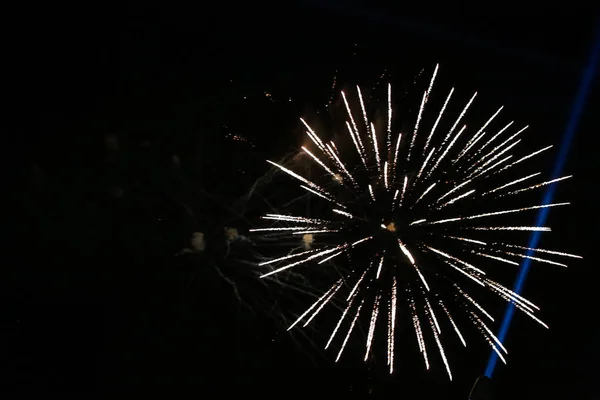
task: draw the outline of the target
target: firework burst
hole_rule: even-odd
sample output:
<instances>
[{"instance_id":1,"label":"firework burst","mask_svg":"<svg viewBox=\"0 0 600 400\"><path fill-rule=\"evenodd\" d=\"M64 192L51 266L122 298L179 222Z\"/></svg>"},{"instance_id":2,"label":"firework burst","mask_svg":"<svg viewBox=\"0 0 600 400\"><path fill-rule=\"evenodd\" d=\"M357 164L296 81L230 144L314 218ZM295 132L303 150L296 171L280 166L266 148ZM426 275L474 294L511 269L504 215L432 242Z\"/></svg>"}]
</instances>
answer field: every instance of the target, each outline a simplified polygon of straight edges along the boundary
<instances>
[{"instance_id":1,"label":"firework burst","mask_svg":"<svg viewBox=\"0 0 600 400\"><path fill-rule=\"evenodd\" d=\"M463 345L468 345L462 330L474 327L504 362L507 351L488 325L493 318L475 298L486 291L514 305L533 320L547 327L535 314L539 307L490 277L502 264L517 266L522 258L560 266L566 264L546 258L550 256L580 258L569 253L540 249L532 249L506 242L519 232L546 231L550 228L505 223L505 216L516 216L541 208L565 206L565 202L550 204L517 204L521 194L566 179L571 176L545 181L539 179L540 172L514 176L524 162L553 147L548 146L522 156L512 154L526 128L499 122L502 106L474 130L466 126L464 120L477 95L473 93L455 116L448 110L456 101L453 87L438 105L428 106L438 71L437 65L424 92L410 129L400 132L396 125L391 84L387 85L384 118L373 119L359 87L352 94L341 92L345 114L345 132L335 140L324 140L306 120L300 119L310 141L302 150L324 173L319 179L309 179L278 163L268 162L298 181L301 188L320 199L328 209L318 218L284 214L267 214L263 218L276 224L251 231L285 236L312 235L314 247L259 263L267 269L261 277L269 277L306 264L322 269L329 268L337 275L328 290L305 310L289 328L311 323L326 306L341 300L343 305L325 347L329 348L338 342L336 360L340 359L356 326L363 320L368 327L364 353L365 362L372 356L375 338L384 338L390 374L394 369L399 315L413 327L419 349L428 370L432 352L438 353L451 380L452 376L441 338L442 331L447 326ZM535 250L540 256L528 256L530 250Z\"/></svg>"}]
</instances>

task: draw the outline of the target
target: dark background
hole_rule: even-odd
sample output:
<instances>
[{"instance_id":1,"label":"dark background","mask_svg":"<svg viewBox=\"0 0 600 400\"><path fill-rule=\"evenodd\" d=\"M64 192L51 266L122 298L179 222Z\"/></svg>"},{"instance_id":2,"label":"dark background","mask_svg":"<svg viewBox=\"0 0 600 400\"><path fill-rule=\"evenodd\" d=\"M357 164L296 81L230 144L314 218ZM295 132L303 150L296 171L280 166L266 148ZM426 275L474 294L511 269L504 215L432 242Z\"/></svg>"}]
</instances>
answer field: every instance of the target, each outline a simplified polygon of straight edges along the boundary
<instances>
[{"instance_id":1,"label":"dark background","mask_svg":"<svg viewBox=\"0 0 600 400\"><path fill-rule=\"evenodd\" d=\"M225 4L202 7L58 5L15 11L7 44L11 108L6 123L7 170L15 177L18 206L8 209L7 249L0 287L2 293L0 387L4 391L81 392L153 391L202 393L212 398L230 393L251 396L338 395L413 396L441 399L465 399L473 382L484 370L489 353L454 354L455 382L448 384L441 364L426 374L418 364L413 372L390 377L375 368L350 363L333 366L322 354L277 333L277 324L260 313L256 318L241 312L228 287L212 273L199 272L206 259L176 260L172 256L187 245L192 231L218 229L234 217L227 208L266 168L260 160L287 152L296 142L297 119L309 106L321 110L330 98L332 82L373 82L387 69L391 79L406 79L440 61L443 73L465 92L479 91L493 107L504 103L517 120L530 124L532 148L560 141L587 57L594 24L593 9L514 13L498 9L457 14L438 11L411 15L383 4L345 5L341 2L310 2L276 7ZM569 199L574 206L551 213L550 222L556 232L543 244L584 256L568 270L543 266L532 273L525 293L542 306L550 332L517 316L508 337L509 366L500 365L493 380L497 399L591 399L597 397L594 375L598 353L595 328L594 217L596 171L597 93L592 90L565 169L577 177L557 193L558 200ZM230 135L242 135L254 144L241 147ZM119 151L106 144L111 137L118 137ZM201 283L187 284L198 273ZM194 208L192 219L184 204ZM176 154L180 165L172 166Z\"/></svg>"}]
</instances>

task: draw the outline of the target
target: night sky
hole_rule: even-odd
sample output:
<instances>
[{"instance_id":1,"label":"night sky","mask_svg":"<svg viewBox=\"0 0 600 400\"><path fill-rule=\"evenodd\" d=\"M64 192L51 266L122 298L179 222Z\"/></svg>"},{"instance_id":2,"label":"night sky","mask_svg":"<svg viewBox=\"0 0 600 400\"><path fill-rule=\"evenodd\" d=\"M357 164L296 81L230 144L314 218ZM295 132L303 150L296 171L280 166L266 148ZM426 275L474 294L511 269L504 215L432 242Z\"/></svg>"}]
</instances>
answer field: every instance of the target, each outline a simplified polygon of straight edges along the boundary
<instances>
[{"instance_id":1,"label":"night sky","mask_svg":"<svg viewBox=\"0 0 600 400\"><path fill-rule=\"evenodd\" d=\"M9 66L11 109L4 138L8 153L6 170L15 174L17 205L8 209L6 260L0 276L0 392L123 393L152 392L201 394L213 398L229 395L272 397L339 395L383 398L466 399L473 382L484 371L490 351L483 346L448 351L456 380L449 384L441 362L425 373L420 363L389 377L385 369L351 360L333 365L331 354L323 353L318 325L307 337L286 333L277 314L287 307L300 307L289 291L280 302L239 263L226 256L224 245L201 255L173 256L189 245L192 232L201 231L216 244L224 227L235 226L243 235L262 211L260 200L239 200L268 169L265 158L280 158L301 144L298 118L307 113L325 115L335 78L337 92L347 84L375 85L380 76L410 90L414 76L440 62L445 82L456 85L464 97L477 89L485 115L503 104L512 118L531 127L525 145L532 149L560 142L589 52L594 23L592 10L547 10L543 18L532 11L517 15L496 9L468 14L410 15L372 1L368 7L325 1L277 7L224 5L189 8L141 6L101 7L50 6L17 12L6 59ZM534 264L524 293L541 306L549 332L518 314L508 335L509 364L499 365L493 380L495 399L595 399L598 349L594 315L597 304L594 266L597 153L596 149L598 93L592 89L564 171L576 177L558 188L556 201L571 201L573 206L550 212L551 233L541 244L584 256L566 268ZM238 302L232 288L213 266L220 265L230 279L238 279L244 305ZM550 171L555 153L540 160L539 170ZM405 347L416 347L414 336L406 335ZM504 307L493 309L499 320Z\"/></svg>"}]
</instances>

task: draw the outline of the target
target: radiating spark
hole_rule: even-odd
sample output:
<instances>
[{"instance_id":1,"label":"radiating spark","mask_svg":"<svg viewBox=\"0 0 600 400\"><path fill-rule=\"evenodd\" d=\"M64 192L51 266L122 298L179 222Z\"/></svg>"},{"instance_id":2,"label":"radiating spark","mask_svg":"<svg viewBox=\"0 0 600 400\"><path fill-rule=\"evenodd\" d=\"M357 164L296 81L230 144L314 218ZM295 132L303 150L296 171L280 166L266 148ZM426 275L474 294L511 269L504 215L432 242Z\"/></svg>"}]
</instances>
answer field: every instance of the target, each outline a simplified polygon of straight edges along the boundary
<instances>
[{"instance_id":1,"label":"radiating spark","mask_svg":"<svg viewBox=\"0 0 600 400\"><path fill-rule=\"evenodd\" d=\"M264 228L259 228L249 229L250 232L271 231L292 231L296 230L297 231L306 230L307 226L302 226L298 227L284 227Z\"/></svg>"},{"instance_id":2,"label":"radiating spark","mask_svg":"<svg viewBox=\"0 0 600 400\"><path fill-rule=\"evenodd\" d=\"M268 276L272 275L301 264L305 263L314 259L341 249L347 246L345 245L340 245L329 249L323 250L304 259L287 265L280 268L274 270L266 274L261 275L260 278L264 278Z\"/></svg>"},{"instance_id":3,"label":"radiating spark","mask_svg":"<svg viewBox=\"0 0 600 400\"><path fill-rule=\"evenodd\" d=\"M474 243L483 245L487 245L487 243L482 241L461 237L446 235L444 236L446 237L458 240Z\"/></svg>"},{"instance_id":4,"label":"radiating spark","mask_svg":"<svg viewBox=\"0 0 600 400\"><path fill-rule=\"evenodd\" d=\"M477 92L475 92L467 104L464 108L459 116L455 122L450 129L448 133L445 138L444 138L440 147L441 148L447 141L462 119L471 105L477 95Z\"/></svg>"},{"instance_id":5,"label":"radiating spark","mask_svg":"<svg viewBox=\"0 0 600 400\"><path fill-rule=\"evenodd\" d=\"M295 258L304 255L313 253L319 250L314 250L309 250L298 253L285 256L277 258L264 262L257 264L260 266L262 266L293 258Z\"/></svg>"},{"instance_id":6,"label":"radiating spark","mask_svg":"<svg viewBox=\"0 0 600 400\"><path fill-rule=\"evenodd\" d=\"M563 256L568 257L581 259L583 257L576 255L573 254L556 251L547 250L543 249L526 247L522 246L507 244L502 244L503 246L525 250L533 251L538 252L550 254Z\"/></svg>"},{"instance_id":7,"label":"radiating spark","mask_svg":"<svg viewBox=\"0 0 600 400\"><path fill-rule=\"evenodd\" d=\"M452 193L471 182L471 180L467 180L462 183L456 186L446 193L439 198L438 198L437 202L441 201Z\"/></svg>"},{"instance_id":8,"label":"radiating spark","mask_svg":"<svg viewBox=\"0 0 600 400\"><path fill-rule=\"evenodd\" d=\"M352 298L348 303L338 322L331 335L324 349L328 349L333 340L337 333L349 310L353 304L354 298Z\"/></svg>"},{"instance_id":9,"label":"radiating spark","mask_svg":"<svg viewBox=\"0 0 600 400\"><path fill-rule=\"evenodd\" d=\"M379 311L379 305L381 296L377 295L375 299L372 313L370 325L368 335L366 347L366 351L364 361L367 361L371 348L375 330L376 322Z\"/></svg>"},{"instance_id":10,"label":"radiating spark","mask_svg":"<svg viewBox=\"0 0 600 400\"><path fill-rule=\"evenodd\" d=\"M482 196L485 196L492 193L496 192L505 188L524 181L531 178L541 174L541 172L538 172L519 179L517 179L501 186L492 190L482 194Z\"/></svg>"},{"instance_id":11,"label":"radiating spark","mask_svg":"<svg viewBox=\"0 0 600 400\"><path fill-rule=\"evenodd\" d=\"M332 299L335 294L342 286L342 280L340 279L336 285L335 289L331 291L331 292L326 298L313 313L309 319L304 323L303 327L306 327L321 311L325 306Z\"/></svg>"},{"instance_id":12,"label":"radiating spark","mask_svg":"<svg viewBox=\"0 0 600 400\"><path fill-rule=\"evenodd\" d=\"M343 208L345 208L345 206L344 205L337 202L330 197L328 197L325 195L311 188L304 185L300 185L301 187L302 188L326 200L339 206Z\"/></svg>"},{"instance_id":13,"label":"radiating spark","mask_svg":"<svg viewBox=\"0 0 600 400\"><path fill-rule=\"evenodd\" d=\"M365 242L372 239L374 237L372 236L368 236L370 237L366 237L354 242L354 243L351 244L350 247L354 247L361 243Z\"/></svg>"},{"instance_id":14,"label":"radiating spark","mask_svg":"<svg viewBox=\"0 0 600 400\"><path fill-rule=\"evenodd\" d=\"M512 121L505 126L489 140L485 143L479 148L478 153L480 153L490 144L514 123L514 121Z\"/></svg>"},{"instance_id":15,"label":"radiating spark","mask_svg":"<svg viewBox=\"0 0 600 400\"><path fill-rule=\"evenodd\" d=\"M551 228L547 227L543 227L521 226L499 226L497 227L469 227L469 229L480 230L505 230L512 231L510 230L519 231L543 231L547 232L551 231Z\"/></svg>"},{"instance_id":16,"label":"radiating spark","mask_svg":"<svg viewBox=\"0 0 600 400\"><path fill-rule=\"evenodd\" d=\"M355 325L360 313L362 307L364 302L364 300L362 300L360 305L359 306L355 315L354 319L353 319L347 334L345 338L338 354L335 361L338 362L341 356L349 338Z\"/></svg>"},{"instance_id":17,"label":"radiating spark","mask_svg":"<svg viewBox=\"0 0 600 400\"><path fill-rule=\"evenodd\" d=\"M267 160L267 162L277 167L284 172L293 177L299 180L307 185L312 188L321 192L326 195L329 194L324 189L314 183L310 181L290 170L280 165L269 160Z\"/></svg>"},{"instance_id":18,"label":"radiating spark","mask_svg":"<svg viewBox=\"0 0 600 400\"><path fill-rule=\"evenodd\" d=\"M507 169L524 161L549 149L553 147L554 146L550 145L523 157L516 161L510 164L495 173L499 173L502 172Z\"/></svg>"},{"instance_id":19,"label":"radiating spark","mask_svg":"<svg viewBox=\"0 0 600 400\"><path fill-rule=\"evenodd\" d=\"M390 154L391 152L391 141L392 143L391 134L392 115L391 96L391 84L388 83L387 106L388 111L387 126L387 153Z\"/></svg>"},{"instance_id":20,"label":"radiating spark","mask_svg":"<svg viewBox=\"0 0 600 400\"><path fill-rule=\"evenodd\" d=\"M410 144L407 157L407 161L410 161L411 153L416 139L417 133L425 105L427 98L427 92L424 92L418 114Z\"/></svg>"},{"instance_id":21,"label":"radiating spark","mask_svg":"<svg viewBox=\"0 0 600 400\"><path fill-rule=\"evenodd\" d=\"M360 104L364 119L365 127L368 135L369 133L369 124L363 99L361 91L359 86L357 86L357 90L359 98ZM360 138L360 135L357 135L357 137L363 153L365 152L365 150Z\"/></svg>"},{"instance_id":22,"label":"radiating spark","mask_svg":"<svg viewBox=\"0 0 600 400\"><path fill-rule=\"evenodd\" d=\"M392 208L391 206L392 211L394 210L395 206L399 193L399 189L398 188L395 192L392 203Z\"/></svg>"},{"instance_id":23,"label":"radiating spark","mask_svg":"<svg viewBox=\"0 0 600 400\"><path fill-rule=\"evenodd\" d=\"M353 128L357 138L360 140L360 135L355 121L348 102L344 91L341 91L342 95L345 106L351 121L352 125ZM360 88L359 90L359 95L360 93ZM361 103L362 101L362 96L361 98Z\"/></svg>"},{"instance_id":24,"label":"radiating spark","mask_svg":"<svg viewBox=\"0 0 600 400\"><path fill-rule=\"evenodd\" d=\"M315 161L328 172L331 176L335 176L335 173L330 169L317 157L306 148L307 147L302 146L301 148L303 149L305 153L306 153Z\"/></svg>"},{"instance_id":25,"label":"radiating spark","mask_svg":"<svg viewBox=\"0 0 600 400\"><path fill-rule=\"evenodd\" d=\"M346 300L348 301L349 300L354 296L363 280L364 279L367 272L372 266L373 262L373 260L372 259L370 264L365 270L361 276L357 281L355 285L348 296Z\"/></svg>"},{"instance_id":26,"label":"radiating spark","mask_svg":"<svg viewBox=\"0 0 600 400\"><path fill-rule=\"evenodd\" d=\"M495 256L483 253L477 252L474 253L477 254L477 255L492 259L502 262L507 263L513 265L519 266L519 263L500 257Z\"/></svg>"},{"instance_id":27,"label":"radiating spark","mask_svg":"<svg viewBox=\"0 0 600 400\"><path fill-rule=\"evenodd\" d=\"M350 124L347 120L346 124L351 137L354 144L365 168L367 168L367 164L365 159L364 156L363 151L358 141L357 137L354 133Z\"/></svg>"},{"instance_id":28,"label":"radiating spark","mask_svg":"<svg viewBox=\"0 0 600 400\"><path fill-rule=\"evenodd\" d=\"M400 146L402 137L402 133L399 133L397 139L395 150L393 166L393 171L395 172L397 167L397 163L399 151Z\"/></svg>"},{"instance_id":29,"label":"radiating spark","mask_svg":"<svg viewBox=\"0 0 600 400\"><path fill-rule=\"evenodd\" d=\"M544 205L526 207L515 209L486 213L463 217L453 218L449 218L428 223L431 224L438 224L457 221L462 220L469 220L486 217L507 214L520 212L532 210L537 209L568 205L571 203L567 202L564 202L562 203L556 203Z\"/></svg>"},{"instance_id":30,"label":"radiating spark","mask_svg":"<svg viewBox=\"0 0 600 400\"><path fill-rule=\"evenodd\" d=\"M326 298L338 287L339 287L342 280L340 279L324 294L318 299L302 314L298 317L296 321L289 326L287 330L289 331L290 330L296 325L307 315L315 308Z\"/></svg>"},{"instance_id":31,"label":"radiating spark","mask_svg":"<svg viewBox=\"0 0 600 400\"><path fill-rule=\"evenodd\" d=\"M497 151L501 149L508 143L519 135L523 130L527 128L526 126L525 128L514 134L499 145L495 147L487 154L481 157L470 167L471 169L482 163L497 152Z\"/></svg>"},{"instance_id":32,"label":"radiating spark","mask_svg":"<svg viewBox=\"0 0 600 400\"><path fill-rule=\"evenodd\" d=\"M338 251L340 252L335 253L332 255L318 262L318 264L322 264L327 261L328 261L337 256L343 253L343 251Z\"/></svg>"},{"instance_id":33,"label":"radiating spark","mask_svg":"<svg viewBox=\"0 0 600 400\"><path fill-rule=\"evenodd\" d=\"M536 261L550 264L565 267L569 267L565 264L561 263L541 258L537 257L520 254L505 251L506 254L529 259Z\"/></svg>"},{"instance_id":34,"label":"radiating spark","mask_svg":"<svg viewBox=\"0 0 600 400\"><path fill-rule=\"evenodd\" d=\"M446 156L461 134L466 128L465 124L461 129L456 135L446 148L442 154L438 159L432 168L428 173L427 176L428 178L435 171L444 157Z\"/></svg>"},{"instance_id":35,"label":"radiating spark","mask_svg":"<svg viewBox=\"0 0 600 400\"><path fill-rule=\"evenodd\" d=\"M435 187L437 183L434 183L430 185L423 193L413 204L413 206L415 205L421 200Z\"/></svg>"},{"instance_id":36,"label":"radiating spark","mask_svg":"<svg viewBox=\"0 0 600 400\"><path fill-rule=\"evenodd\" d=\"M372 122L371 125L371 132L374 150L375 152L376 159L378 170L381 174L381 161L379 153L378 144L375 128Z\"/></svg>"},{"instance_id":37,"label":"radiating spark","mask_svg":"<svg viewBox=\"0 0 600 400\"><path fill-rule=\"evenodd\" d=\"M446 370L450 380L452 381L452 375L446 355L440 340L439 335L432 326L432 329L437 346L443 361L446 368ZM430 325L434 325L431 322L430 320L430 324Z\"/></svg>"},{"instance_id":38,"label":"radiating spark","mask_svg":"<svg viewBox=\"0 0 600 400\"><path fill-rule=\"evenodd\" d=\"M397 299L397 285L396 278L394 275L393 282L391 291L390 318L390 326L389 347L389 357L388 361L390 368L390 375L393 371L394 364L395 344L395 323L396 319Z\"/></svg>"},{"instance_id":39,"label":"radiating spark","mask_svg":"<svg viewBox=\"0 0 600 400\"><path fill-rule=\"evenodd\" d=\"M454 91L454 88L452 88L447 97L437 118L427 139L423 150L424 155L429 145L431 139L440 121L448 103Z\"/></svg>"},{"instance_id":40,"label":"radiating spark","mask_svg":"<svg viewBox=\"0 0 600 400\"><path fill-rule=\"evenodd\" d=\"M475 191L475 189L473 189L463 194L458 196L439 206L438 205L438 209L440 209L447 206L452 204L459 200L464 198L474 193Z\"/></svg>"},{"instance_id":41,"label":"radiating spark","mask_svg":"<svg viewBox=\"0 0 600 400\"><path fill-rule=\"evenodd\" d=\"M303 223L320 225L321 224L329 223L332 221L321 220L323 219L307 218L299 216L286 215L276 214L267 214L260 219L274 220Z\"/></svg>"},{"instance_id":42,"label":"radiating spark","mask_svg":"<svg viewBox=\"0 0 600 400\"><path fill-rule=\"evenodd\" d=\"M572 175L569 175L544 182L534 185L530 186L526 188L513 191L510 192L500 196L501 197L513 195L526 191L538 188L564 180L568 179L572 177Z\"/></svg>"},{"instance_id":43,"label":"radiating spark","mask_svg":"<svg viewBox=\"0 0 600 400\"><path fill-rule=\"evenodd\" d=\"M426 248L434 252L435 253L459 263L463 265L468 268L478 272L478 273L486 275L485 274L485 272L466 262L458 258L440 250L427 245L425 245Z\"/></svg>"},{"instance_id":44,"label":"radiating spark","mask_svg":"<svg viewBox=\"0 0 600 400\"><path fill-rule=\"evenodd\" d=\"M368 185L370 195L373 201L377 200L375 198L375 197L373 189L371 184Z\"/></svg>"},{"instance_id":45,"label":"radiating spark","mask_svg":"<svg viewBox=\"0 0 600 400\"><path fill-rule=\"evenodd\" d=\"M426 219L422 219L414 221L410 223L409 222L409 226L415 225L418 224L425 222L426 222Z\"/></svg>"},{"instance_id":46,"label":"radiating spark","mask_svg":"<svg viewBox=\"0 0 600 400\"><path fill-rule=\"evenodd\" d=\"M453 163L457 162L462 156L468 152L470 148L476 144L476 142L480 140L484 135L484 130L502 110L504 106L501 106L484 124L475 134L465 147L460 153L458 157L453 161Z\"/></svg>"},{"instance_id":47,"label":"radiating spark","mask_svg":"<svg viewBox=\"0 0 600 400\"><path fill-rule=\"evenodd\" d=\"M478 303L470 296L466 293L459 287L455 284L455 287L463 297L464 297L472 304L489 319L493 322L494 322L494 318Z\"/></svg>"},{"instance_id":48,"label":"radiating spark","mask_svg":"<svg viewBox=\"0 0 600 400\"><path fill-rule=\"evenodd\" d=\"M447 316L454 330L462 343L465 348L466 346L466 342L464 339L462 334L453 319L450 313L445 306L441 300L440 299L439 303L442 308Z\"/></svg>"},{"instance_id":49,"label":"radiating spark","mask_svg":"<svg viewBox=\"0 0 600 400\"><path fill-rule=\"evenodd\" d=\"M344 173L350 180L357 189L359 187L358 186L354 178L347 169L343 162L340 159L335 152L331 151L333 157L338 164L340 168ZM329 148L331 148L328 144Z\"/></svg>"},{"instance_id":50,"label":"radiating spark","mask_svg":"<svg viewBox=\"0 0 600 400\"><path fill-rule=\"evenodd\" d=\"M487 168L480 172L471 179L474 179L483 176L500 165L512 158L512 155L510 155L504 158Z\"/></svg>"},{"instance_id":51,"label":"radiating spark","mask_svg":"<svg viewBox=\"0 0 600 400\"><path fill-rule=\"evenodd\" d=\"M471 273L467 270L461 268L446 260L444 260L447 265L448 265L460 273L476 283L481 286L484 287L486 286L484 282L475 275Z\"/></svg>"},{"instance_id":52,"label":"radiating spark","mask_svg":"<svg viewBox=\"0 0 600 400\"><path fill-rule=\"evenodd\" d=\"M408 176L405 176L402 190L400 199L399 204L401 206L403 201L407 186L408 180Z\"/></svg>"},{"instance_id":53,"label":"radiating spark","mask_svg":"<svg viewBox=\"0 0 600 400\"><path fill-rule=\"evenodd\" d=\"M404 255L406 256L410 263L414 265L415 264L415 260L411 253L410 252L402 242L398 239L398 243L401 250Z\"/></svg>"},{"instance_id":54,"label":"radiating spark","mask_svg":"<svg viewBox=\"0 0 600 400\"><path fill-rule=\"evenodd\" d=\"M376 279L379 279L381 272L384 261L385 253L385 251L384 250L384 255L381 256L377 271L376 275Z\"/></svg>"},{"instance_id":55,"label":"radiating spark","mask_svg":"<svg viewBox=\"0 0 600 400\"><path fill-rule=\"evenodd\" d=\"M339 230L335 229L323 229L319 230L308 230L296 232L291 233L294 235L298 235L324 233L332 233L339 232Z\"/></svg>"},{"instance_id":56,"label":"radiating spark","mask_svg":"<svg viewBox=\"0 0 600 400\"><path fill-rule=\"evenodd\" d=\"M442 332L434 312L428 299L426 297L425 299L426 303L434 323L437 330L437 332L441 334Z\"/></svg>"},{"instance_id":57,"label":"radiating spark","mask_svg":"<svg viewBox=\"0 0 600 400\"><path fill-rule=\"evenodd\" d=\"M389 187L388 182L388 163L389 162L385 161L384 166L384 184L386 189L390 188Z\"/></svg>"},{"instance_id":58,"label":"radiating spark","mask_svg":"<svg viewBox=\"0 0 600 400\"><path fill-rule=\"evenodd\" d=\"M434 147L433 147L428 156L427 156L422 164L416 177L416 180L420 179L424 169L434 153L436 148Z\"/></svg>"},{"instance_id":59,"label":"radiating spark","mask_svg":"<svg viewBox=\"0 0 600 400\"><path fill-rule=\"evenodd\" d=\"M333 209L332 211L338 214L342 215L351 219L356 218L351 214L342 210L337 209Z\"/></svg>"}]
</instances>

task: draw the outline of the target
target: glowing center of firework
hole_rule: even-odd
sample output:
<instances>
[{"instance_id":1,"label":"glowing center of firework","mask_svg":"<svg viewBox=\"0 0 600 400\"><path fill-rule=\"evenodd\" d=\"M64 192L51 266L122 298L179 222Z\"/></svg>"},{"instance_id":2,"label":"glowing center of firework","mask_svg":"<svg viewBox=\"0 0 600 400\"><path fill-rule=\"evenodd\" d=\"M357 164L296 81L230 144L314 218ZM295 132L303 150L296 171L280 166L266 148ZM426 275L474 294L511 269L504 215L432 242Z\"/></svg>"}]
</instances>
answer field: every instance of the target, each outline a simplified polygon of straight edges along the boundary
<instances>
[{"instance_id":1,"label":"glowing center of firework","mask_svg":"<svg viewBox=\"0 0 600 400\"><path fill-rule=\"evenodd\" d=\"M385 228L386 229L391 232L396 232L396 227L394 222L392 222L388 224Z\"/></svg>"}]
</instances>

